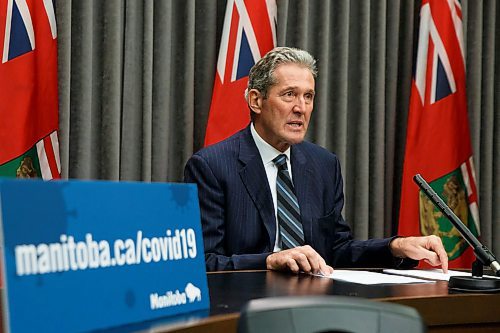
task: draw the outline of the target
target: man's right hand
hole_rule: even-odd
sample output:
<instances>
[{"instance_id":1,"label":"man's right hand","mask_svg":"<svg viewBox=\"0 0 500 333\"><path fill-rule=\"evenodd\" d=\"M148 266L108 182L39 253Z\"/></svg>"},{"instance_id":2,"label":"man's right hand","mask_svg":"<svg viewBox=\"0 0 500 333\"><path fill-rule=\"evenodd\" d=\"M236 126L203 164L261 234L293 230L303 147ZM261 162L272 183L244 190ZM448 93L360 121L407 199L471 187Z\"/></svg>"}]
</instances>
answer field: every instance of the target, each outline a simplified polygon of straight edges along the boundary
<instances>
[{"instance_id":1,"label":"man's right hand","mask_svg":"<svg viewBox=\"0 0 500 333\"><path fill-rule=\"evenodd\" d=\"M266 258L266 263L267 269L274 270L289 270L295 273L302 272L327 275L333 273L333 268L326 264L325 260L309 245L304 245L306 246L297 247L273 253Z\"/></svg>"}]
</instances>

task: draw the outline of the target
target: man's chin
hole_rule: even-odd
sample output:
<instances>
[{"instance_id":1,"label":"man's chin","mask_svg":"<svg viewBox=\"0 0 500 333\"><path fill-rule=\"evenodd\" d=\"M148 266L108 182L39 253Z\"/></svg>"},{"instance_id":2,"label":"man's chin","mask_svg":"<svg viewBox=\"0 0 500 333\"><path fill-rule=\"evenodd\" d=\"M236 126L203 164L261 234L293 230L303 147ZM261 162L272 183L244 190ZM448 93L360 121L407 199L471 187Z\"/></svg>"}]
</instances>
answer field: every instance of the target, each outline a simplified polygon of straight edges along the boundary
<instances>
[{"instance_id":1,"label":"man's chin","mask_svg":"<svg viewBox=\"0 0 500 333\"><path fill-rule=\"evenodd\" d=\"M292 135L288 136L287 141L290 145L292 145L300 143L304 140L305 135L303 134L299 134L301 135Z\"/></svg>"}]
</instances>

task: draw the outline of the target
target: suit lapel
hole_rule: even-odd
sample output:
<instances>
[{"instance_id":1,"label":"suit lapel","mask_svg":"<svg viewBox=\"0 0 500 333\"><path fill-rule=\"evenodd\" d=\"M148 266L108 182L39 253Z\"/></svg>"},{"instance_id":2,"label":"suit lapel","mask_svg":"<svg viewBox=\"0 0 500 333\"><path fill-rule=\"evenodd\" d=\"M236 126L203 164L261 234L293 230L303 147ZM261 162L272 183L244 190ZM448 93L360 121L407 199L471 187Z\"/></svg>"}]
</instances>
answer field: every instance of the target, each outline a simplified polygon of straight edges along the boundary
<instances>
[{"instance_id":1,"label":"suit lapel","mask_svg":"<svg viewBox=\"0 0 500 333\"><path fill-rule=\"evenodd\" d=\"M239 159L243 165L239 172L241 179L251 198L256 206L267 231L269 236L269 242L271 251L274 245L276 237L276 221L273 202L265 170L259 152L251 135L250 127L247 127L244 133L240 138L240 144Z\"/></svg>"},{"instance_id":2,"label":"suit lapel","mask_svg":"<svg viewBox=\"0 0 500 333\"><path fill-rule=\"evenodd\" d=\"M307 163L307 158L304 154L299 143L299 145L292 145L291 152L292 177L297 199L298 199L301 212L301 216L305 238L307 244L311 244L312 234L312 225L311 216L312 216L310 200L310 195L312 189L309 188L311 182L307 180L312 179L313 174L312 170Z\"/></svg>"}]
</instances>

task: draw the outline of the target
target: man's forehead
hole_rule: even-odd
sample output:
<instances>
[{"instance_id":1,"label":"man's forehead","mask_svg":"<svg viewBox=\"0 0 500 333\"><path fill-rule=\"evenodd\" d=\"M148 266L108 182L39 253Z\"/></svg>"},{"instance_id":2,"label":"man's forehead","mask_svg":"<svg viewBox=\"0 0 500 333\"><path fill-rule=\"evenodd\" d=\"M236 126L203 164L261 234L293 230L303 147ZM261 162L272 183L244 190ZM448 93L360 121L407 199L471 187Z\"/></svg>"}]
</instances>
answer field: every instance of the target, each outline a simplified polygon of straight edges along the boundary
<instances>
[{"instance_id":1,"label":"man's forehead","mask_svg":"<svg viewBox=\"0 0 500 333\"><path fill-rule=\"evenodd\" d=\"M286 89L294 89L294 90L298 89L302 90L315 91L315 82L314 78L312 74L308 75L296 75L287 72L282 75L275 75L274 83L271 88L276 88L281 90Z\"/></svg>"},{"instance_id":2,"label":"man's forehead","mask_svg":"<svg viewBox=\"0 0 500 333\"><path fill-rule=\"evenodd\" d=\"M274 73L281 72L287 72L291 70L303 70L308 72L313 76L312 72L311 72L310 68L303 64L291 62L287 62L289 63L283 63L276 66L274 70Z\"/></svg>"},{"instance_id":3,"label":"man's forehead","mask_svg":"<svg viewBox=\"0 0 500 333\"><path fill-rule=\"evenodd\" d=\"M277 84L275 85L280 91L293 90L301 90L309 92L315 92L314 86L310 87L312 86L296 85L291 84L289 85L283 85Z\"/></svg>"}]
</instances>

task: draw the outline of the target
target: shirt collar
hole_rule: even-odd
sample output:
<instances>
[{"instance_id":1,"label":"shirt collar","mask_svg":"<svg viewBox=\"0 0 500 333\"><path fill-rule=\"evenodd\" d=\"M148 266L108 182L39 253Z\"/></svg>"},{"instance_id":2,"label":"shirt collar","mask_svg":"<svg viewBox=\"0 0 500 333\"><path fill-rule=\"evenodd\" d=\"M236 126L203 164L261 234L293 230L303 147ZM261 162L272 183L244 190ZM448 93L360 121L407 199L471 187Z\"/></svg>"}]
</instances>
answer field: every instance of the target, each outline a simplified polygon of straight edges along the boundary
<instances>
[{"instance_id":1,"label":"shirt collar","mask_svg":"<svg viewBox=\"0 0 500 333\"><path fill-rule=\"evenodd\" d=\"M272 160L276 157L281 154L286 154L288 161L290 161L290 146L283 152L281 152L272 146L268 143L259 135L255 129L253 122L251 124L251 133L259 152L264 165L266 165L269 163L273 163Z\"/></svg>"}]
</instances>

